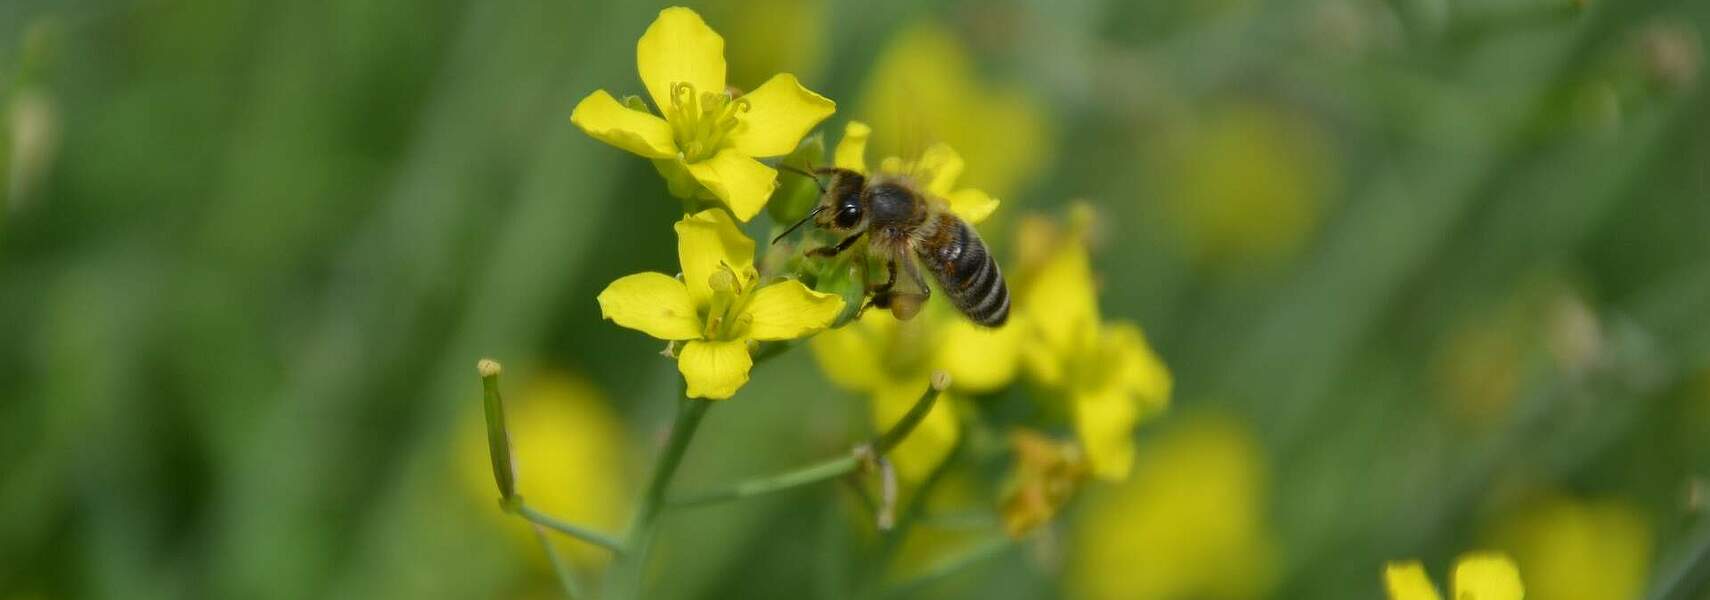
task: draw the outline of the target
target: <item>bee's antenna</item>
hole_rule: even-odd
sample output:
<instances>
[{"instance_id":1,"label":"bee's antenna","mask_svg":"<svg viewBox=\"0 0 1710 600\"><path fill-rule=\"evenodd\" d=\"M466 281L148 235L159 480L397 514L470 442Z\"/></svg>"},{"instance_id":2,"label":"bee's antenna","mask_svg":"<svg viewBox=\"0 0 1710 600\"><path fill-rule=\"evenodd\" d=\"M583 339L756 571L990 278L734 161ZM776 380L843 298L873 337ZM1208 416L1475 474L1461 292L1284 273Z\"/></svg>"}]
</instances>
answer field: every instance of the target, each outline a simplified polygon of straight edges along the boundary
<instances>
[{"instance_id":1,"label":"bee's antenna","mask_svg":"<svg viewBox=\"0 0 1710 600\"><path fill-rule=\"evenodd\" d=\"M797 222L773 239L771 243L775 244L784 237L788 235L813 218L827 207L821 205L810 212Z\"/></svg>"},{"instance_id":2,"label":"bee's antenna","mask_svg":"<svg viewBox=\"0 0 1710 600\"><path fill-rule=\"evenodd\" d=\"M792 172L808 178L814 182L822 194L826 191L826 189L815 173L788 164L780 163L778 168Z\"/></svg>"}]
</instances>

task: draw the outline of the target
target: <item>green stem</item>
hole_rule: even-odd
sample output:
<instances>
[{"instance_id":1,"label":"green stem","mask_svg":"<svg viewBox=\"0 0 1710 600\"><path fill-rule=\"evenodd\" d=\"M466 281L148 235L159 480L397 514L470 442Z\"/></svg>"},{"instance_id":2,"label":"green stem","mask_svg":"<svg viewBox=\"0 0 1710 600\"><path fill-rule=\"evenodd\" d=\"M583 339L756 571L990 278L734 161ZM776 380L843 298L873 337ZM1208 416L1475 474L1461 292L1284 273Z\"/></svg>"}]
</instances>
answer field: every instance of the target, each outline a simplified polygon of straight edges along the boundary
<instances>
[{"instance_id":1,"label":"green stem","mask_svg":"<svg viewBox=\"0 0 1710 600\"><path fill-rule=\"evenodd\" d=\"M719 503L764 495L836 478L854 471L859 467L860 462L855 455L851 454L782 473L737 483L726 488L697 494L681 499L671 501L672 508L687 508Z\"/></svg>"},{"instance_id":2,"label":"green stem","mask_svg":"<svg viewBox=\"0 0 1710 600\"><path fill-rule=\"evenodd\" d=\"M624 553L624 544L614 537L582 526L566 522L540 512L525 503L519 503L514 512L537 526L544 527L606 549L620 555Z\"/></svg>"},{"instance_id":3,"label":"green stem","mask_svg":"<svg viewBox=\"0 0 1710 600\"><path fill-rule=\"evenodd\" d=\"M869 444L864 444L848 455L830 459L781 473L741 482L722 489L697 494L669 502L672 507L694 507L760 496L833 479L851 473L861 467L863 457L880 458L910 434L932 409L942 389L948 385L948 378L935 376L933 384L899 421Z\"/></svg>"},{"instance_id":4,"label":"green stem","mask_svg":"<svg viewBox=\"0 0 1710 600\"><path fill-rule=\"evenodd\" d=\"M566 597L572 600L579 598L586 598L571 568L557 551L546 534L542 526L538 525L531 528L550 561Z\"/></svg>"},{"instance_id":5,"label":"green stem","mask_svg":"<svg viewBox=\"0 0 1710 600\"><path fill-rule=\"evenodd\" d=\"M636 596L653 537L657 527L657 519L664 505L664 497L688 447L711 401L684 397L679 400L677 415L663 451L658 458L645 492L640 501L628 532L626 547L630 550L614 575L614 585L619 586L614 597L623 598Z\"/></svg>"},{"instance_id":6,"label":"green stem","mask_svg":"<svg viewBox=\"0 0 1710 600\"><path fill-rule=\"evenodd\" d=\"M1710 521L1698 528L1696 534L1687 542L1688 547L1653 584L1645 597L1649 600L1669 600L1693 597L1690 593L1696 590L1701 591L1706 578L1710 576L1710 548Z\"/></svg>"}]
</instances>

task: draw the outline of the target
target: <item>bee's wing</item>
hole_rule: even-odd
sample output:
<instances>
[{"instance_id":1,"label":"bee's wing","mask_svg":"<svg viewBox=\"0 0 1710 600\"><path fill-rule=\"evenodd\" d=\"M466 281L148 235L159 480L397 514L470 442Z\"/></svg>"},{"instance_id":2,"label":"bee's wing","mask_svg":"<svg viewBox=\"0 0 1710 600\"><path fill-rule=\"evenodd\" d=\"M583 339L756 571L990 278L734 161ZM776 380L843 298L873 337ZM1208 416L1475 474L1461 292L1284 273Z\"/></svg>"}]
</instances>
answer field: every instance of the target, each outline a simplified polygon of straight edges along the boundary
<instances>
[{"instance_id":1,"label":"bee's wing","mask_svg":"<svg viewBox=\"0 0 1710 600\"><path fill-rule=\"evenodd\" d=\"M895 152L880 152L880 156L901 158L903 170L899 174L912 183L922 186L931 174L921 171L921 158L926 154L926 150L939 140L932 130L931 124L918 107L917 99L921 97L916 91L913 82L902 81L895 88L896 92L890 102L892 107L890 114L896 122L887 124L896 130L896 144L885 149Z\"/></svg>"}]
</instances>

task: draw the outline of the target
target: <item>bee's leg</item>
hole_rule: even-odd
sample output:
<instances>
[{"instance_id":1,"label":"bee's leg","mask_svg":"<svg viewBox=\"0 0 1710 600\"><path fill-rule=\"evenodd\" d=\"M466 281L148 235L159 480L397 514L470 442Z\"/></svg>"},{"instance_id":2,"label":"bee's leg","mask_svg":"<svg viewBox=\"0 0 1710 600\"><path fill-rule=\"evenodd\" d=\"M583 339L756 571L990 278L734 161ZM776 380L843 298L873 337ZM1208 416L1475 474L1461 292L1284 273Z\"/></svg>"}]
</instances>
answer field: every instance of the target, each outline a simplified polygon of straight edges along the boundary
<instances>
[{"instance_id":1,"label":"bee's leg","mask_svg":"<svg viewBox=\"0 0 1710 600\"><path fill-rule=\"evenodd\" d=\"M857 313L857 318L869 308L876 306L881 309L890 308L891 290L897 279L897 266L895 260L885 262L889 276L883 284L867 288L871 298Z\"/></svg>"},{"instance_id":2,"label":"bee's leg","mask_svg":"<svg viewBox=\"0 0 1710 600\"><path fill-rule=\"evenodd\" d=\"M832 257L842 253L854 244L866 231L862 231L852 235L842 240L834 246L824 246L811 249L807 252L807 256Z\"/></svg>"},{"instance_id":3,"label":"bee's leg","mask_svg":"<svg viewBox=\"0 0 1710 600\"><path fill-rule=\"evenodd\" d=\"M886 263L888 274L888 278L883 284L870 288L870 292L876 296L888 293L896 282L898 269L895 261L889 261Z\"/></svg>"}]
</instances>

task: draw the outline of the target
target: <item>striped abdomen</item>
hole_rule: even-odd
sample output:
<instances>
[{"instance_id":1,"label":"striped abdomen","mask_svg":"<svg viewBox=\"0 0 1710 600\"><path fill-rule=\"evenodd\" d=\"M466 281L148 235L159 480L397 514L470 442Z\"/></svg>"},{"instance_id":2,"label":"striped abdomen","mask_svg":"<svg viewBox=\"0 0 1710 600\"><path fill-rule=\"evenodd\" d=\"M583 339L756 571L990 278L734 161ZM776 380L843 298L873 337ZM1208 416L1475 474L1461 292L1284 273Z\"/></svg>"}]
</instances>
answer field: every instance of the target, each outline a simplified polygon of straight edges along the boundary
<instances>
[{"instance_id":1,"label":"striped abdomen","mask_svg":"<svg viewBox=\"0 0 1710 600\"><path fill-rule=\"evenodd\" d=\"M1010 305L1010 295L999 268L981 239L971 226L949 214L939 214L932 234L923 240L917 251L921 260L932 273L954 306L977 324L992 327L1000 326L1008 320Z\"/></svg>"}]
</instances>

